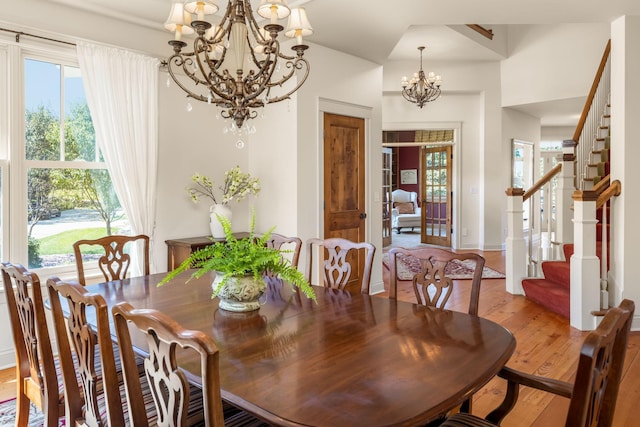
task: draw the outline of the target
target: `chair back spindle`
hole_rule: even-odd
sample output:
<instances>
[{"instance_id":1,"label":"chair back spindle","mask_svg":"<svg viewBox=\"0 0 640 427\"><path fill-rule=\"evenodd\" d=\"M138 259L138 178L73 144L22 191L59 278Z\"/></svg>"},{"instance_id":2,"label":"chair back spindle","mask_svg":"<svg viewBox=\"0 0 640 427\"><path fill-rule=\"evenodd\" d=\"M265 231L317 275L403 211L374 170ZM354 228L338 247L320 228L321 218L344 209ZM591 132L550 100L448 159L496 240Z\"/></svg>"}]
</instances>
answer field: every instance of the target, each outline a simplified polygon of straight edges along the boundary
<instances>
[{"instance_id":1,"label":"chair back spindle","mask_svg":"<svg viewBox=\"0 0 640 427\"><path fill-rule=\"evenodd\" d=\"M21 264L0 263L16 354L17 378L16 425L28 425L30 401L34 403L45 415L45 425L57 425L58 419L65 413L64 398L59 389L57 374L56 359L53 354L44 308L40 280L37 274L27 271Z\"/></svg>"},{"instance_id":2,"label":"chair back spindle","mask_svg":"<svg viewBox=\"0 0 640 427\"><path fill-rule=\"evenodd\" d=\"M370 280L375 248L370 242L354 242L341 238L329 238L327 239L308 239L307 244L308 265L307 272L309 282L311 283L314 270L314 251L317 251L323 283L325 287L344 290L357 277L359 281L360 292L368 295L370 288ZM352 270L356 267L357 271Z\"/></svg>"},{"instance_id":3,"label":"chair back spindle","mask_svg":"<svg viewBox=\"0 0 640 427\"><path fill-rule=\"evenodd\" d=\"M63 282L56 277L51 277L47 282L62 367L64 387L69 409L68 419L77 425L97 426L112 425L124 425L124 419L115 358L109 323L108 307L102 295L89 293L81 284L72 282Z\"/></svg>"},{"instance_id":4,"label":"chair back spindle","mask_svg":"<svg viewBox=\"0 0 640 427\"><path fill-rule=\"evenodd\" d=\"M403 248L392 248L389 252L390 277L389 284L389 296L392 300L397 298L397 280L398 262L403 258L416 258L420 265L420 270L412 279L414 292L418 304L440 308L445 308L453 289L454 281L447 271L448 267L463 264L467 261L473 261L474 270L469 293L469 303L468 314L478 315L478 309L482 276L485 261L483 257L474 253L456 253L441 249L429 247L418 247L409 249Z\"/></svg>"},{"instance_id":5,"label":"chair back spindle","mask_svg":"<svg viewBox=\"0 0 640 427\"><path fill-rule=\"evenodd\" d=\"M172 319L160 312L148 309L134 309L129 303L120 303L112 309L124 372L131 425L148 427L147 413L142 396L142 388L136 367L132 340L128 325L133 324L135 328L145 334L148 347L148 355L145 360L144 367L158 417L158 425L177 426L186 426L189 401L189 385L185 376L177 364L176 351L178 347L193 349L199 353L201 362L202 390L205 426L224 427L224 420L219 379L219 356L217 347L211 338L199 331L186 330Z\"/></svg>"},{"instance_id":6,"label":"chair back spindle","mask_svg":"<svg viewBox=\"0 0 640 427\"><path fill-rule=\"evenodd\" d=\"M149 249L149 237L145 235L128 236L122 235L113 235L91 240L86 239L75 242L73 246L78 275L79 284L86 285L83 251L87 249L91 246L97 246L101 248L102 254L98 260L98 265L104 277L105 281L110 281L124 279L127 275L131 262L131 257L129 251L138 243L142 244L143 269L142 274L147 276L150 272Z\"/></svg>"}]
</instances>

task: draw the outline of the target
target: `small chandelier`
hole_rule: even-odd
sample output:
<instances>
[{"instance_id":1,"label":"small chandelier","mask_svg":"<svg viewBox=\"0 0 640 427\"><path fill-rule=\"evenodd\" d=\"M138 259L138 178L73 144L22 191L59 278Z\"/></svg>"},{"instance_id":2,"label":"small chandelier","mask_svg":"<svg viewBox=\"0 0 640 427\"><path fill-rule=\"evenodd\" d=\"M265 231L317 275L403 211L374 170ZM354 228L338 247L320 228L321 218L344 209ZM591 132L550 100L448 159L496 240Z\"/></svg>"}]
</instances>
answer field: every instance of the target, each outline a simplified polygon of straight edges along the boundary
<instances>
[{"instance_id":1,"label":"small chandelier","mask_svg":"<svg viewBox=\"0 0 640 427\"><path fill-rule=\"evenodd\" d=\"M441 75L436 75L431 71L426 77L422 65L422 53L425 48L424 46L417 47L420 52L420 68L419 72L414 74L412 79L409 81L405 75L402 79L401 85L403 89L402 94L406 100L416 104L421 108L423 107L426 102L434 101L439 98L441 92L440 88L441 82Z\"/></svg>"},{"instance_id":2,"label":"small chandelier","mask_svg":"<svg viewBox=\"0 0 640 427\"><path fill-rule=\"evenodd\" d=\"M205 16L218 12L218 6L211 0L188 0L173 4L164 28L174 33L174 39L168 42L173 48L174 53L166 62L170 76L188 97L222 107L221 117L232 120L232 129L248 128L245 120L258 117L256 109L287 99L302 86L309 74L309 65L303 55L308 46L302 43L302 37L313 33L304 8L289 9L285 0L262 0L256 13L269 20L261 29L256 21L249 0L229 0L227 9L218 25L213 25L205 20ZM292 48L296 55L289 56L281 52L278 35L284 28L277 21L289 16L287 28L283 35L296 39L297 43ZM182 34L194 34L193 51L182 52L187 45L182 39ZM282 90L283 85L296 74L297 70L304 70L293 88Z\"/></svg>"}]
</instances>

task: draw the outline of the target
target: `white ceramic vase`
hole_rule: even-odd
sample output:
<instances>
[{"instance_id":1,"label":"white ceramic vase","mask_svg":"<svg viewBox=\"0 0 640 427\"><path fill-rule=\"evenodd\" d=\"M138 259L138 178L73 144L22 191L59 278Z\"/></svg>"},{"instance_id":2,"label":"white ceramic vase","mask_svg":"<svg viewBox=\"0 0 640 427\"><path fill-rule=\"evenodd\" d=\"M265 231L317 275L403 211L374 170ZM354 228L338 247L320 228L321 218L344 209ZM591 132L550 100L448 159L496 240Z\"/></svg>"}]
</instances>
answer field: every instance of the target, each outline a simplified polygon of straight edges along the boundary
<instances>
[{"instance_id":1,"label":"white ceramic vase","mask_svg":"<svg viewBox=\"0 0 640 427\"><path fill-rule=\"evenodd\" d=\"M238 312L246 312L258 310L261 305L259 299L264 293L266 285L263 279L255 280L252 275L238 278L233 277L228 279L217 294L219 298L219 308L223 310ZM216 272L216 276L212 284L212 290L217 289L224 273Z\"/></svg>"},{"instance_id":2,"label":"white ceramic vase","mask_svg":"<svg viewBox=\"0 0 640 427\"><path fill-rule=\"evenodd\" d=\"M224 238L225 236L224 229L217 216L218 215L222 216L226 218L231 222L232 217L232 213L231 209L228 205L224 204L213 204L210 208L210 227L213 238Z\"/></svg>"}]
</instances>

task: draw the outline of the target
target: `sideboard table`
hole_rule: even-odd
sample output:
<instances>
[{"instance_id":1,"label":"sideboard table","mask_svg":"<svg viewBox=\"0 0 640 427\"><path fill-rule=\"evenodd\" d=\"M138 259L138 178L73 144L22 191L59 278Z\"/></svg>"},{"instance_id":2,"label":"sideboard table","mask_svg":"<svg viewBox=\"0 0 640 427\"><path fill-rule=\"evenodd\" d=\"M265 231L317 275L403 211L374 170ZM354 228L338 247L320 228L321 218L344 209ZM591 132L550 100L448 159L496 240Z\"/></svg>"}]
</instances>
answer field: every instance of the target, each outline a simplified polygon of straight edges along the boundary
<instances>
[{"instance_id":1,"label":"sideboard table","mask_svg":"<svg viewBox=\"0 0 640 427\"><path fill-rule=\"evenodd\" d=\"M167 248L167 253L168 257L167 261L167 271L171 271L177 267L195 251L199 250L216 242L222 242L226 240L223 238L217 238L215 239L210 236L201 236L198 237L170 239L165 241ZM240 239L248 237L251 234L247 232L238 232L232 234L236 239Z\"/></svg>"}]
</instances>

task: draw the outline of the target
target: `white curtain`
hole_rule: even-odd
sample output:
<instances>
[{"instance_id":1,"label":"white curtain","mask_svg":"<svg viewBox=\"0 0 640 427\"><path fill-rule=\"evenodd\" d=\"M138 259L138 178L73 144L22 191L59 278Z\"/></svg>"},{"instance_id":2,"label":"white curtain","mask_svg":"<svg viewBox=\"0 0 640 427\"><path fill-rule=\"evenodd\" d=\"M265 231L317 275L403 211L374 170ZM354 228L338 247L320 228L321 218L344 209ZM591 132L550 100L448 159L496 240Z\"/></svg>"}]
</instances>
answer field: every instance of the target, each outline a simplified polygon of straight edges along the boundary
<instances>
[{"instance_id":1,"label":"white curtain","mask_svg":"<svg viewBox=\"0 0 640 427\"><path fill-rule=\"evenodd\" d=\"M117 195L130 223L133 234L145 234L153 238L154 230L157 169L158 123L157 89L159 63L158 59L120 49L83 42L77 42L77 52L88 104L94 124L97 143L102 152ZM142 258L134 255L131 270L131 275L140 275ZM153 255L151 257L151 272L155 271Z\"/></svg>"}]
</instances>

